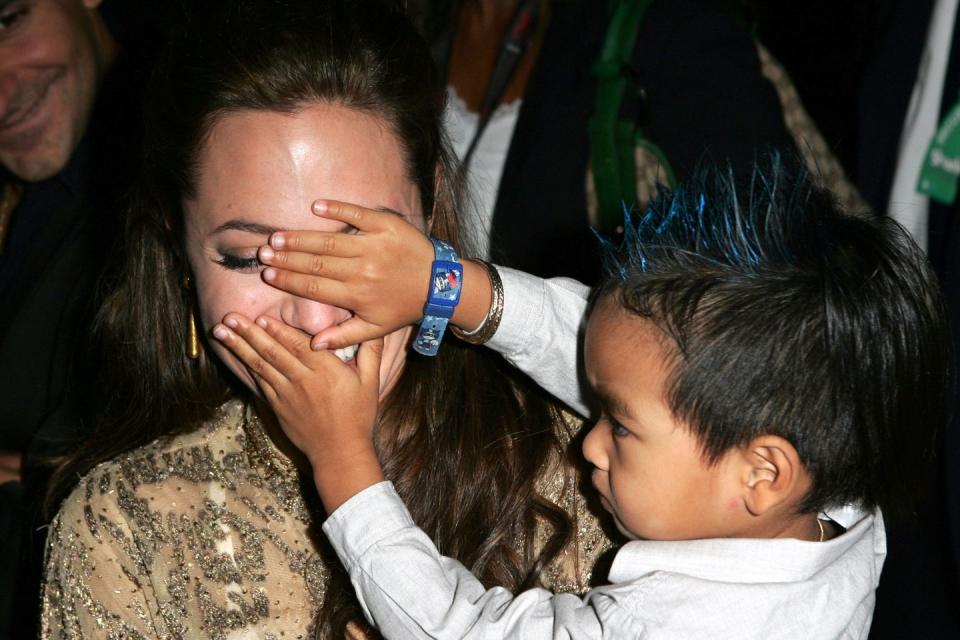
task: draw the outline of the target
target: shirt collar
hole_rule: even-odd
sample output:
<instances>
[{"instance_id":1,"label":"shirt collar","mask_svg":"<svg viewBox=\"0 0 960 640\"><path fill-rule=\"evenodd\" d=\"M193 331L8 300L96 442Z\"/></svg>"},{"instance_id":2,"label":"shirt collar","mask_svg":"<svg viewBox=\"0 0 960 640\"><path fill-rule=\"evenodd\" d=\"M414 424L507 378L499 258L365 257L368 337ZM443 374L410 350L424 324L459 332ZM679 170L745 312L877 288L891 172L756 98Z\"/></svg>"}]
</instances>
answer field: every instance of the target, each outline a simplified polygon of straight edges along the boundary
<instances>
[{"instance_id":1,"label":"shirt collar","mask_svg":"<svg viewBox=\"0 0 960 640\"><path fill-rule=\"evenodd\" d=\"M806 580L856 547L868 548L877 558L877 575L886 550L882 516L878 508L869 514L848 506L829 513L828 517L847 527L846 532L826 542L811 542L792 539L747 539L741 538L671 541L630 541L615 556L609 575L611 582L617 583L635 580L654 572L661 571L684 574L711 581L746 583L767 583L794 582Z\"/></svg>"}]
</instances>

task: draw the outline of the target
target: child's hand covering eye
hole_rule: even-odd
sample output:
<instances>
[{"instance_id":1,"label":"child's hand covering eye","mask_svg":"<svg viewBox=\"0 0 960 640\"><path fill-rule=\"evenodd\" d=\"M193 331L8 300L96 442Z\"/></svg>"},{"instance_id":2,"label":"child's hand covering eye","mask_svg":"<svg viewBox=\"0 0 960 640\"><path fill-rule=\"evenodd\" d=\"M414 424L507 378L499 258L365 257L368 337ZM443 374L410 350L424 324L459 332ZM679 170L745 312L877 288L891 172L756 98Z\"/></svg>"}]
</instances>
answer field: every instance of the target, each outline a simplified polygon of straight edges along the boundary
<instances>
[{"instance_id":1,"label":"child's hand covering eye","mask_svg":"<svg viewBox=\"0 0 960 640\"><path fill-rule=\"evenodd\" d=\"M240 314L230 313L213 331L214 336L228 348L248 367L288 438L308 459L314 471L314 478L328 513L357 492L383 479L372 441L373 428L377 417L379 394L379 370L384 340L378 339L361 344L355 362L344 363L330 351L312 351L309 345L309 336L277 320L262 316L254 323Z\"/></svg>"},{"instance_id":2,"label":"child's hand covering eye","mask_svg":"<svg viewBox=\"0 0 960 640\"><path fill-rule=\"evenodd\" d=\"M315 213L357 228L357 233L302 231L283 231L271 235L270 246L260 248L259 259L270 268L264 271L264 279L272 285L296 295L350 310L355 314L342 324L326 329L315 336L311 344L314 349L340 348L383 336L420 320L423 314L434 251L431 242L422 232L398 215L334 201L319 201L313 205Z\"/></svg>"}]
</instances>

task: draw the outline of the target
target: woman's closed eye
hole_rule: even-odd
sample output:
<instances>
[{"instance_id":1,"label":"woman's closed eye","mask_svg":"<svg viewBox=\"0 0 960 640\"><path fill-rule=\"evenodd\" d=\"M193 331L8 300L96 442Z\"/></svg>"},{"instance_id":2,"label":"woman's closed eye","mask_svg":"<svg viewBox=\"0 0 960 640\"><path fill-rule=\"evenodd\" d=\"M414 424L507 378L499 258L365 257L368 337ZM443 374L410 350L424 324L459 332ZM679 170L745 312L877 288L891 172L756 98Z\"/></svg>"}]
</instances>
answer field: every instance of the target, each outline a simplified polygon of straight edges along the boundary
<instances>
[{"instance_id":1,"label":"woman's closed eye","mask_svg":"<svg viewBox=\"0 0 960 640\"><path fill-rule=\"evenodd\" d=\"M221 250L218 251L220 257L214 261L227 269L242 272L258 272L263 270L264 266L257 257L256 249L253 249L253 253L246 255L239 255Z\"/></svg>"}]
</instances>

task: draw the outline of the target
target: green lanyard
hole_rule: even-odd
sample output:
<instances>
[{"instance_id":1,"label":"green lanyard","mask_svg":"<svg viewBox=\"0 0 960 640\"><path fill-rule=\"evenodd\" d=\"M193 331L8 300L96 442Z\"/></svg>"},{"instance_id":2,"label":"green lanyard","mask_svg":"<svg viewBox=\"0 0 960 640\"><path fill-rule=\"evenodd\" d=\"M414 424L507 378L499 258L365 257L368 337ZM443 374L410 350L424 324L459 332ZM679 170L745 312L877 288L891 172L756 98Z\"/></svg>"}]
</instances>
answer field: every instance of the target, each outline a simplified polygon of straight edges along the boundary
<instances>
[{"instance_id":1,"label":"green lanyard","mask_svg":"<svg viewBox=\"0 0 960 640\"><path fill-rule=\"evenodd\" d=\"M664 154L633 121L619 117L627 82L625 71L630 64L640 24L653 0L615 0L600 57L593 69L597 82L597 92L594 113L589 122L590 156L598 207L598 222L601 230L608 232L622 225L624 207L631 208L637 204L635 151L638 147L646 149L658 158L670 184L676 182L672 170Z\"/></svg>"},{"instance_id":2,"label":"green lanyard","mask_svg":"<svg viewBox=\"0 0 960 640\"><path fill-rule=\"evenodd\" d=\"M925 194L932 199L945 205L952 205L956 200L960 170L960 99L950 109L938 128L930 144L919 175L918 192Z\"/></svg>"}]
</instances>

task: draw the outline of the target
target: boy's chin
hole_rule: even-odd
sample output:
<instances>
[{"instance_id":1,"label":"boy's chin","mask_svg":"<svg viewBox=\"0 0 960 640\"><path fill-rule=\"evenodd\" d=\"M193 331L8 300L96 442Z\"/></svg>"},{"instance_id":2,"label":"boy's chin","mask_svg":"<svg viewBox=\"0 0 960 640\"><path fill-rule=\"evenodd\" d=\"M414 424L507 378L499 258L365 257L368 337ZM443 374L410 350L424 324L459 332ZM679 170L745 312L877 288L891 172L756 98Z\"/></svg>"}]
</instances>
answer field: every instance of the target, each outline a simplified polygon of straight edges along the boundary
<instances>
[{"instance_id":1,"label":"boy's chin","mask_svg":"<svg viewBox=\"0 0 960 640\"><path fill-rule=\"evenodd\" d=\"M613 521L615 525L618 530L623 536L629 540L640 540L647 539L631 531L616 517L612 516Z\"/></svg>"}]
</instances>

